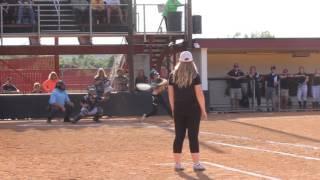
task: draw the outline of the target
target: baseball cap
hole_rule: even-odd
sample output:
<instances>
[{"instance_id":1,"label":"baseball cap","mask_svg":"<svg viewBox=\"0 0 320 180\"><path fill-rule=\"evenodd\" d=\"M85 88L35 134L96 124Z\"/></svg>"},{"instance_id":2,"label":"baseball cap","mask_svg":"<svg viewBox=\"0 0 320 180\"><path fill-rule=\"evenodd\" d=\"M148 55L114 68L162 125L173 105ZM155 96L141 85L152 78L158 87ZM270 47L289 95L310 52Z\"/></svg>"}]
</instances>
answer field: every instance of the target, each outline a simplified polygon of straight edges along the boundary
<instances>
[{"instance_id":1,"label":"baseball cap","mask_svg":"<svg viewBox=\"0 0 320 180\"><path fill-rule=\"evenodd\" d=\"M95 95L96 95L96 89L93 87L89 87L88 90L88 94Z\"/></svg>"},{"instance_id":2,"label":"baseball cap","mask_svg":"<svg viewBox=\"0 0 320 180\"><path fill-rule=\"evenodd\" d=\"M179 59L180 62L192 62L193 61L193 57L191 53L192 52L186 51L182 51L184 52L181 52Z\"/></svg>"},{"instance_id":3,"label":"baseball cap","mask_svg":"<svg viewBox=\"0 0 320 180\"><path fill-rule=\"evenodd\" d=\"M150 77L153 77L159 75L159 73L157 71L153 70L152 72L151 70Z\"/></svg>"}]
</instances>

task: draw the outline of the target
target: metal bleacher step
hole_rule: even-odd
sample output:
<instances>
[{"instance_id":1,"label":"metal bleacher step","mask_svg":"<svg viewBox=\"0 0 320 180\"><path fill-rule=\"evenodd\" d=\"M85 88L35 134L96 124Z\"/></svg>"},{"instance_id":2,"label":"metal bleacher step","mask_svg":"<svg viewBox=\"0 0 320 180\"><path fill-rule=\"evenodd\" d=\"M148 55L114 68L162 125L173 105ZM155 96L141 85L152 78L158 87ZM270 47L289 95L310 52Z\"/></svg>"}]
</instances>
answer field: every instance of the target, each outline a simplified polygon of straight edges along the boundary
<instances>
[{"instance_id":1,"label":"metal bleacher step","mask_svg":"<svg viewBox=\"0 0 320 180\"><path fill-rule=\"evenodd\" d=\"M80 32L80 30L78 29L73 29L67 30L69 29L57 30L53 30L47 29L49 30L41 30L44 32L48 32L52 33L61 31L66 32Z\"/></svg>"},{"instance_id":2,"label":"metal bleacher step","mask_svg":"<svg viewBox=\"0 0 320 180\"><path fill-rule=\"evenodd\" d=\"M34 4L39 6L39 9L36 9L36 12L39 12L40 20L40 28L41 32L57 32L61 31L72 32L79 32L80 30L79 26L78 25L75 20L75 16L72 9L72 6L68 5L71 2L68 0L34 0Z\"/></svg>"}]
</instances>

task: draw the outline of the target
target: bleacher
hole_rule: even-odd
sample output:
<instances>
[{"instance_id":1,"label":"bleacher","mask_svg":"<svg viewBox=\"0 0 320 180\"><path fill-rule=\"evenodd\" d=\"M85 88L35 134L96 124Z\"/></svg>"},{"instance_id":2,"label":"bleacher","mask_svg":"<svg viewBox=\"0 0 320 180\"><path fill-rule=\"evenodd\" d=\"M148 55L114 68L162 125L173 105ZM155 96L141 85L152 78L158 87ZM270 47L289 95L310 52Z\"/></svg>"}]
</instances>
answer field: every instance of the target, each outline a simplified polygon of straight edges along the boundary
<instances>
[{"instance_id":1,"label":"bleacher","mask_svg":"<svg viewBox=\"0 0 320 180\"><path fill-rule=\"evenodd\" d=\"M69 0L33 0L33 4L32 6L34 11L36 23L32 24L28 21L29 15L28 11L25 8L23 15L22 22L23 23L19 24L12 22L9 23L4 21L2 29L2 33L6 34L17 33L35 33L39 32L44 33L71 33L108 32L128 32L128 24L121 24L119 21L118 14L113 13L111 19L111 24L108 24L105 22L96 23L94 19L83 22L76 22L77 18L72 5ZM17 4L15 5L10 5L10 8L17 10L19 5ZM89 14L90 10L87 14L82 14L82 16L93 17L93 16ZM16 14L14 18L17 20L18 18ZM126 8L122 8L122 10L126 10Z\"/></svg>"}]
</instances>

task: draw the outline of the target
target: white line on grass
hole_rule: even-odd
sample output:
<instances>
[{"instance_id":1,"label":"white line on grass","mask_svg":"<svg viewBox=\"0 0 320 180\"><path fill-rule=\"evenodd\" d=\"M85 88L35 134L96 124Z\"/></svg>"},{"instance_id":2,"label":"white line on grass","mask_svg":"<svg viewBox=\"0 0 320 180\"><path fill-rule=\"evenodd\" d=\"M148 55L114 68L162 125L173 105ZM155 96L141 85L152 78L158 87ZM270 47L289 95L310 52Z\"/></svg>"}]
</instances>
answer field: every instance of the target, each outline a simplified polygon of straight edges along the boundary
<instances>
[{"instance_id":1,"label":"white line on grass","mask_svg":"<svg viewBox=\"0 0 320 180\"><path fill-rule=\"evenodd\" d=\"M320 158L305 156L289 153L279 151L275 151L263 149L252 147L247 146L243 146L231 144L219 142L212 141L208 141L207 143L212 144L216 144L218 145L231 147L236 148L251 150L255 151L266 152L280 155L303 159L307 160L311 160L320 161Z\"/></svg>"},{"instance_id":2,"label":"white line on grass","mask_svg":"<svg viewBox=\"0 0 320 180\"><path fill-rule=\"evenodd\" d=\"M270 180L280 180L280 178L269 176L268 176L254 172L242 170L235 168L234 168L219 164L205 161L202 161L202 163L207 165L210 166L215 167L229 171L235 172L243 174L260 178L262 178ZM160 164L155 164L158 166L169 166L173 167L174 165L174 163L162 163ZM184 163L187 164L192 164L190 163Z\"/></svg>"}]
</instances>

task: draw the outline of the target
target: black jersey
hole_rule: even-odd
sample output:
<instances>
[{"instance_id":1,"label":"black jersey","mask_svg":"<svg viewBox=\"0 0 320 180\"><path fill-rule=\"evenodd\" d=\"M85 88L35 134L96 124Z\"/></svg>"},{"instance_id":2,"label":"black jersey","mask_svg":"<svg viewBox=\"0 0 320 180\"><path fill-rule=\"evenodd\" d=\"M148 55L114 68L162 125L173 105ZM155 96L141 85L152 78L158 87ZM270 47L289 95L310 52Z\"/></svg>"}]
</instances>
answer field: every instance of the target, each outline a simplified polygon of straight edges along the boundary
<instances>
[{"instance_id":1,"label":"black jersey","mask_svg":"<svg viewBox=\"0 0 320 180\"><path fill-rule=\"evenodd\" d=\"M92 110L94 108L98 106L98 104L101 100L101 98L99 96L95 97L91 95L86 95L81 99L81 103L85 104L87 106L88 110Z\"/></svg>"},{"instance_id":2,"label":"black jersey","mask_svg":"<svg viewBox=\"0 0 320 180\"><path fill-rule=\"evenodd\" d=\"M241 84L242 80L241 79L235 80L237 79L230 79L230 82L231 88L241 88ZM244 73L243 72L239 70L237 71L233 69L227 73L229 76L234 77L239 77L244 76Z\"/></svg>"},{"instance_id":3,"label":"black jersey","mask_svg":"<svg viewBox=\"0 0 320 180\"><path fill-rule=\"evenodd\" d=\"M287 76L282 78L281 77L280 84L280 88L283 89L289 89L289 77Z\"/></svg>"},{"instance_id":4,"label":"black jersey","mask_svg":"<svg viewBox=\"0 0 320 180\"><path fill-rule=\"evenodd\" d=\"M175 104L177 104L185 106L191 104L198 104L195 92L194 86L197 85L201 84L201 82L199 74L194 78L191 85L190 86L181 88L176 85L173 80L173 74L170 74L169 81L169 85L172 85L174 89L174 100Z\"/></svg>"},{"instance_id":5,"label":"black jersey","mask_svg":"<svg viewBox=\"0 0 320 180\"><path fill-rule=\"evenodd\" d=\"M278 75L274 73L271 73L266 76L267 87L275 87L275 82L279 81L278 80Z\"/></svg>"},{"instance_id":6,"label":"black jersey","mask_svg":"<svg viewBox=\"0 0 320 180\"><path fill-rule=\"evenodd\" d=\"M300 75L297 77L298 84L303 85L301 84L305 84L305 81L307 77L307 74L305 73L299 73L296 75Z\"/></svg>"}]
</instances>

